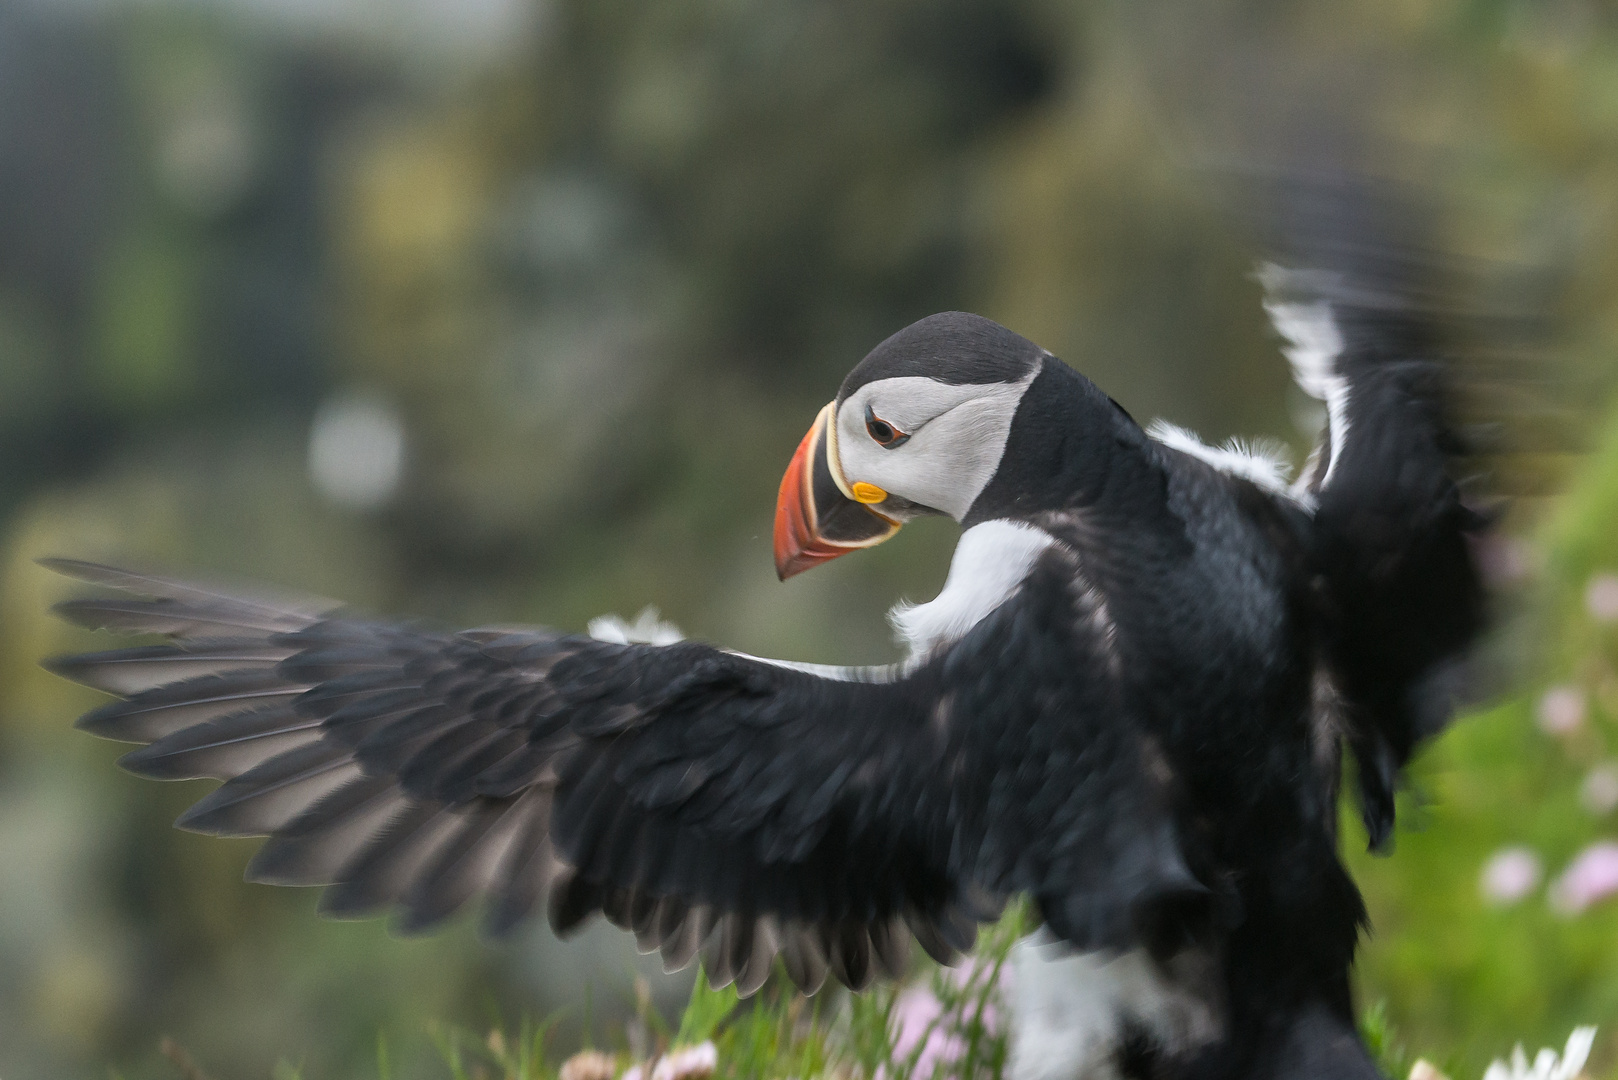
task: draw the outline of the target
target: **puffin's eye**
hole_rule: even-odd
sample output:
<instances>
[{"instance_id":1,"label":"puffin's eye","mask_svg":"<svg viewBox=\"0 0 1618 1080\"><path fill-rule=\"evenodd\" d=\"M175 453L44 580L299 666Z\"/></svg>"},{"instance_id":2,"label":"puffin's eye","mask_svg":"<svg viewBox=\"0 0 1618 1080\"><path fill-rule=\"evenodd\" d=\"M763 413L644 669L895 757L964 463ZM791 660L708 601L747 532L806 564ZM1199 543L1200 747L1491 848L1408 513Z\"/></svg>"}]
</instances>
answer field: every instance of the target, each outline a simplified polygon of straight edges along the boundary
<instances>
[{"instance_id":1,"label":"puffin's eye","mask_svg":"<svg viewBox=\"0 0 1618 1080\"><path fill-rule=\"evenodd\" d=\"M871 405L867 403L865 417L867 430L872 439L885 448L892 449L901 445L909 439L910 435L901 431L888 422L876 416Z\"/></svg>"}]
</instances>

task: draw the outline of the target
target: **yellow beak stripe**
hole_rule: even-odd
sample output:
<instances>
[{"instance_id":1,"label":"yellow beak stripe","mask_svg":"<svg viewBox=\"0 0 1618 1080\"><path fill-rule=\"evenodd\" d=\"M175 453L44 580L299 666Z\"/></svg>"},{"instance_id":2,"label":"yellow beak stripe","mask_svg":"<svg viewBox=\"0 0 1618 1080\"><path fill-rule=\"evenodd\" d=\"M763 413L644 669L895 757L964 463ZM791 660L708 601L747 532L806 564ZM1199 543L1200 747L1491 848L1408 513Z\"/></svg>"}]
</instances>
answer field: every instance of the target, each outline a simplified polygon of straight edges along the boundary
<instances>
[{"instance_id":1,"label":"yellow beak stripe","mask_svg":"<svg viewBox=\"0 0 1618 1080\"><path fill-rule=\"evenodd\" d=\"M878 486L861 481L851 484L851 493L855 501L864 504L874 504L882 502L888 497L888 493Z\"/></svg>"}]
</instances>

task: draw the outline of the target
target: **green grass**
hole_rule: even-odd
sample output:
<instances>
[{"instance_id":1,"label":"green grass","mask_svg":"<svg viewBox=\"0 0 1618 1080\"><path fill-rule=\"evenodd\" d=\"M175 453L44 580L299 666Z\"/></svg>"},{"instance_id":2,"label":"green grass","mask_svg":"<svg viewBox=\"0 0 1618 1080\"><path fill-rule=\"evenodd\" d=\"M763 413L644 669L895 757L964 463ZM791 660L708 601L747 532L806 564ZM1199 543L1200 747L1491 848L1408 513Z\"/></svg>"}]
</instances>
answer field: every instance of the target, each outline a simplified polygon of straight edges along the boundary
<instances>
[{"instance_id":1,"label":"green grass","mask_svg":"<svg viewBox=\"0 0 1618 1080\"><path fill-rule=\"evenodd\" d=\"M983 932L973 961L951 970L924 962L904 985L880 985L860 995L828 989L808 999L797 992L781 969L752 1000L741 1000L732 985L714 989L700 972L682 1013L673 1024L657 1013L643 987L636 1016L652 1039L651 1060L676 1049L712 1042L718 1054L714 1080L874 1080L1004 1080L1010 1041L995 1017L1005 1015L998 983L1013 944L1032 927L1026 904L1018 904L998 923ZM554 1017L542 1022L523 1020L513 1027L497 1023L485 1031L455 1025L432 1025L403 1064L405 1074L441 1080L558 1080L569 1054L554 1044ZM1453 1080L1468 1080L1476 1074L1458 1054L1441 1047L1410 1047L1390 1019L1386 1001L1378 1000L1363 1011L1360 1032L1383 1074L1398 1080L1406 1077L1417 1058L1424 1058ZM899 1046L897 1023L905 996L929 992L937 1003L937 1015ZM215 1080L170 1039L162 1048L179 1080ZM393 1043L377 1036L374 1080L397 1080ZM606 1050L616 1078L638 1062L628 1049L627 1030ZM957 1053L928 1063L922 1053L934 1032L953 1042ZM328 1080L306 1074L300 1065L282 1062L270 1080ZM1501 1045L1494 1056L1506 1057L1510 1046Z\"/></svg>"},{"instance_id":2,"label":"green grass","mask_svg":"<svg viewBox=\"0 0 1618 1080\"><path fill-rule=\"evenodd\" d=\"M682 1014L672 1023L651 1007L649 993L638 993L637 1019L650 1037L652 1059L674 1049L712 1042L718 1054L717 1080L809 1080L816 1077L897 1080L1000 1080L1008 1058L1008 1036L992 1021L1004 1011L997 984L1013 943L1031 928L1027 906L1018 903L994 926L984 928L973 961L951 970L923 961L905 985L880 985L860 995L828 988L808 999L797 992L780 968L758 995L744 1002L732 985L714 989L700 972ZM557 1080L569 1054L553 1043L554 1018L541 1022L526 1020L513 1027L497 1023L484 1032L456 1025L433 1025L400 1060L395 1043L378 1035L374 1080L426 1074L436 1080ZM914 1033L901 1054L894 1028L906 995L927 992L937 1001L937 1015ZM192 1062L183 1049L169 1042L164 1052L182 1080L215 1080ZM615 1076L637 1063L627 1048L631 1040L625 1030L603 1052L612 1058ZM929 1062L923 1052L934 1033L951 1041L958 1051L948 1059ZM308 1075L297 1065L286 1061L276 1068L273 1080L328 1080Z\"/></svg>"}]
</instances>

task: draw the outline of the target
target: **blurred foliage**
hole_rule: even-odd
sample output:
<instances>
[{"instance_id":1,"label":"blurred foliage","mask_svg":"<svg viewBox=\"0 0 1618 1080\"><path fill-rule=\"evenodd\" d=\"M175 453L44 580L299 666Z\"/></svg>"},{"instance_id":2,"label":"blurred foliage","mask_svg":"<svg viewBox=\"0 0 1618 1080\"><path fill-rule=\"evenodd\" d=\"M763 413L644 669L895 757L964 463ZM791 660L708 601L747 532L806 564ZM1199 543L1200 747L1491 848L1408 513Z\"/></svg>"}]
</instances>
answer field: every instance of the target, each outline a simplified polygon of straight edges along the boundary
<instances>
[{"instance_id":1,"label":"blurred foliage","mask_svg":"<svg viewBox=\"0 0 1618 1080\"><path fill-rule=\"evenodd\" d=\"M670 1025L650 1004L643 985L636 988L643 1001L625 1027L610 1031L604 1048L589 1047L564 1060L553 1051L552 1023L492 1024L483 1037L464 1025L433 1029L412 1051L443 1066L429 1072L453 1080L606 1080L656 1076L659 1062L679 1080L837 1077L850 1080L1002 1080L1008 1057L1001 978L1013 945L1028 932L1031 921L1027 904L1018 903L982 933L971 965L956 973L925 960L910 989L883 983L860 995L832 986L808 1000L798 993L781 966L757 996L742 1002L733 985L713 989L700 970L677 1023ZM394 1076L395 1052L384 1039L377 1046L376 1075L381 1080ZM180 1072L200 1071L177 1043L164 1050ZM695 1068L668 1067L693 1048L699 1048ZM301 1078L306 1074L284 1063L278 1069ZM924 1016L909 1005L924 1001ZM703 1051L712 1051L712 1063L702 1062Z\"/></svg>"},{"instance_id":2,"label":"blurred foliage","mask_svg":"<svg viewBox=\"0 0 1618 1080\"><path fill-rule=\"evenodd\" d=\"M467 924L431 940L394 940L381 925L319 922L311 895L239 883L252 845L186 836L167 824L198 791L133 781L114 768L118 750L68 730L93 697L36 669L38 656L92 645L45 614L61 591L31 560L59 552L250 577L455 623L532 620L578 629L592 615L654 603L689 632L762 654L862 663L894 656L881 612L938 587L955 534L947 523L920 522L883 547L778 586L768 550L775 483L803 428L865 350L913 318L952 307L976 310L1029 335L1093 377L1143 421L1160 414L1217 440L1236 433L1277 436L1301 450L1318 419L1290 387L1247 275L1257 246L1223 164L1284 131L1285 106L1314 93L1401 146L1400 171L1431 193L1433 230L1458 253L1529 269L1470 299L1492 310L1551 314L1558 362L1582 397L1538 456L1537 475L1571 494L1522 502L1509 520L1531 573L1518 586L1510 694L1445 736L1424 759L1395 857L1353 857L1377 926L1361 965L1364 994L1411 1049L1476 1070L1511 1041L1557 1045L1576 1022L1604 1023L1596 1064L1618 1062L1618 904L1560 913L1542 884L1508 906L1485 901L1478 877L1502 846L1530 848L1553 878L1615 824L1579 797L1589 772L1613 756L1618 641L1587 604L1592 577L1618 568L1618 419L1597 425L1618 341L1618 12L1594 0L1400 0L1110 4L1061 0L531 0L480 39L453 31L492 4L409 4L441 18L425 32L387 22L387 4L64 3L0 0L0 691L0 1076L172 1075L157 1040L169 1033L218 1076L374 1076L376 1034L570 1008L547 1037L566 1047L635 1015L630 972L640 970L665 1011L686 994L606 931L560 946L539 929L506 946L481 944ZM359 395L392 411L405 434L403 478L363 511L325 498L309 468L310 429L327 404ZM1588 722L1554 737L1536 723L1544 690L1582 693ZM442 1074L415 1055L390 1067L401 1078Z\"/></svg>"},{"instance_id":3,"label":"blurred foliage","mask_svg":"<svg viewBox=\"0 0 1618 1080\"><path fill-rule=\"evenodd\" d=\"M1614 835L1614 806L1580 791L1593 771L1618 761L1618 628L1592 599L1592 585L1618 567L1618 422L1536 535L1537 586L1528 619L1540 636L1536 668L1519 694L1457 724L1420 759L1408 817L1417 823L1402 830L1393 859L1357 858L1352 865L1372 911L1376 931L1360 965L1364 981L1387 998L1387 1009L1412 1046L1445 1048L1475 1072L1500 1052L1502 1031L1530 1045L1559 1045L1574 1021L1602 1023L1594 1059L1608 1069L1618 1056L1618 905L1609 901L1578 911L1558 910L1554 888L1531 887L1522 897L1489 899L1480 885L1480 870L1495 851L1519 846L1534 854L1554 881L1588 845ZM1573 690L1585 704L1564 730L1545 730L1545 693Z\"/></svg>"}]
</instances>

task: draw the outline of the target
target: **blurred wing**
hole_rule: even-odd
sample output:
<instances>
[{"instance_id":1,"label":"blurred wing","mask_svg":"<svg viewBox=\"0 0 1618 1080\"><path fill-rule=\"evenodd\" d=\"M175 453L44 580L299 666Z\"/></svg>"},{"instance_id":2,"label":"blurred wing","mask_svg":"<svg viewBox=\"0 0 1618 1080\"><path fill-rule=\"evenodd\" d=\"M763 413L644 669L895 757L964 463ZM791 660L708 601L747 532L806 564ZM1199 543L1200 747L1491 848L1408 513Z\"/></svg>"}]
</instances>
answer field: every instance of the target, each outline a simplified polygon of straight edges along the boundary
<instances>
[{"instance_id":1,"label":"blurred wing","mask_svg":"<svg viewBox=\"0 0 1618 1080\"><path fill-rule=\"evenodd\" d=\"M1361 805L1374 849L1383 847L1391 833L1397 777L1419 740L1436 733L1453 713L1463 662L1485 625L1485 594L1472 543L1485 532L1486 520L1463 503L1459 485L1470 453L1455 424L1458 363L1446 350L1455 341L1436 297L1437 263L1430 257L1385 240L1390 231L1372 192L1345 179L1324 189L1313 188L1293 235L1302 256L1314 261L1295 269L1268 265L1259 274L1268 294L1266 309L1282 337L1300 389L1324 402L1328 419L1319 446L1299 483L1314 506L1313 561L1325 608L1326 659L1344 707L1349 742L1358 760Z\"/></svg>"},{"instance_id":2,"label":"blurred wing","mask_svg":"<svg viewBox=\"0 0 1618 1080\"><path fill-rule=\"evenodd\" d=\"M92 733L149 744L122 759L131 771L157 778L215 777L226 782L180 818L181 827L223 835L268 835L248 874L269 883L327 886L322 910L346 917L399 909L404 930L426 929L483 893L497 933L543 907L560 933L600 910L677 968L703 949L711 976L755 990L778 954L798 985L813 990L829 972L851 987L902 970L910 934L944 961L971 947L976 929L1011 891L1033 891L1057 931L1082 944L1129 944L1145 904L1199 892L1180 858L1135 738L1113 702L1104 629L1070 588L1032 583L960 642L903 676L877 682L831 678L694 644L626 645L535 630L440 632L260 604L58 560L55 569L151 596L71 601L61 611L80 624L169 634L172 643L68 658L51 665L65 675L125 697L80 721Z\"/></svg>"}]
</instances>

